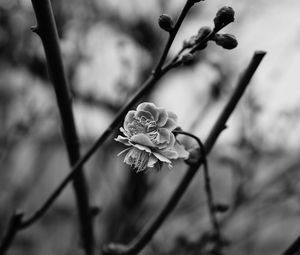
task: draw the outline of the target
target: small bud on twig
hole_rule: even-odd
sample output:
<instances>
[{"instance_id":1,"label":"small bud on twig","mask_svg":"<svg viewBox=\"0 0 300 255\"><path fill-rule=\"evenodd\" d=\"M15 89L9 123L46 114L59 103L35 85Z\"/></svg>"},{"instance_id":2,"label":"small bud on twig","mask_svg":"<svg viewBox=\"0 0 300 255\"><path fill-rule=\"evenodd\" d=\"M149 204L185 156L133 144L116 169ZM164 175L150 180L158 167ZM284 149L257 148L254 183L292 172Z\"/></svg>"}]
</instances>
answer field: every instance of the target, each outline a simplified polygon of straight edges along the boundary
<instances>
[{"instance_id":1,"label":"small bud on twig","mask_svg":"<svg viewBox=\"0 0 300 255\"><path fill-rule=\"evenodd\" d=\"M216 43L216 44L221 46L226 49L233 49L237 47L238 43L234 35L228 34L216 34L214 38L214 40Z\"/></svg>"},{"instance_id":2,"label":"small bud on twig","mask_svg":"<svg viewBox=\"0 0 300 255\"><path fill-rule=\"evenodd\" d=\"M194 62L195 59L193 54L189 53L185 53L187 54L182 55L181 60L184 65L188 65Z\"/></svg>"},{"instance_id":3,"label":"small bud on twig","mask_svg":"<svg viewBox=\"0 0 300 255\"><path fill-rule=\"evenodd\" d=\"M194 36L190 37L187 41L187 39L183 41L183 49L191 48L196 44L197 38L196 36Z\"/></svg>"},{"instance_id":4,"label":"small bud on twig","mask_svg":"<svg viewBox=\"0 0 300 255\"><path fill-rule=\"evenodd\" d=\"M222 7L217 13L215 18L214 19L215 28L218 29L222 28L230 23L234 21L234 16L235 12L234 11L231 7L225 6L226 7Z\"/></svg>"},{"instance_id":5,"label":"small bud on twig","mask_svg":"<svg viewBox=\"0 0 300 255\"><path fill-rule=\"evenodd\" d=\"M168 32L171 32L172 31L174 22L173 21L171 17L166 14L162 14L159 18L158 23L160 27L164 30Z\"/></svg>"},{"instance_id":6,"label":"small bud on twig","mask_svg":"<svg viewBox=\"0 0 300 255\"><path fill-rule=\"evenodd\" d=\"M192 148L194 149L189 150L189 158L186 160L185 161L188 165L192 165L195 164L200 161L202 157L201 153L201 149L198 147L196 148Z\"/></svg>"},{"instance_id":7,"label":"small bud on twig","mask_svg":"<svg viewBox=\"0 0 300 255\"><path fill-rule=\"evenodd\" d=\"M197 36L197 40L198 42L202 40L208 36L211 32L212 31L210 27L206 26L202 27L201 27L198 32Z\"/></svg>"}]
</instances>

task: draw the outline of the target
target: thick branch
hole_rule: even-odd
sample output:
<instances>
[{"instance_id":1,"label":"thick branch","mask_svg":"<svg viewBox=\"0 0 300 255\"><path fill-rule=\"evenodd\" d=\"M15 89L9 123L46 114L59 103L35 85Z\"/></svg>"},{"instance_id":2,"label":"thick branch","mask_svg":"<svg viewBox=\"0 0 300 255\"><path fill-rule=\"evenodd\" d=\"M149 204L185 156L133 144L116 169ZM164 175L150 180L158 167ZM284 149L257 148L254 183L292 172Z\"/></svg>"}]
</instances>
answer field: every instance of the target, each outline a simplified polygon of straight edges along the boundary
<instances>
[{"instance_id":1,"label":"thick branch","mask_svg":"<svg viewBox=\"0 0 300 255\"><path fill-rule=\"evenodd\" d=\"M36 15L38 25L35 31L40 37L42 41L46 55L49 73L52 80L60 113L63 127L63 133L71 166L73 166L80 158L79 140L77 134L72 110L71 99L68 85L64 71L61 55L57 30L53 14L51 5L49 0L32 0L32 4ZM94 241L90 213L86 182L82 169L80 169L74 176L73 183L76 196L80 222L81 236L86 254L93 254ZM23 226L29 226L28 222L27 224L23 224Z\"/></svg>"},{"instance_id":2,"label":"thick branch","mask_svg":"<svg viewBox=\"0 0 300 255\"><path fill-rule=\"evenodd\" d=\"M155 233L159 228L168 215L172 212L178 203L200 166L204 163L205 157L201 160L189 167L187 172L172 195L170 199L158 215L129 245L115 244L110 244L104 248L104 253L116 255L116 254L129 255L136 254L142 250L152 238ZM236 106L244 92L262 59L266 53L258 50L254 55L248 67L243 74L240 79L235 90L222 111L211 131L204 145L205 152L208 154L214 145L218 137L224 129L226 123Z\"/></svg>"}]
</instances>

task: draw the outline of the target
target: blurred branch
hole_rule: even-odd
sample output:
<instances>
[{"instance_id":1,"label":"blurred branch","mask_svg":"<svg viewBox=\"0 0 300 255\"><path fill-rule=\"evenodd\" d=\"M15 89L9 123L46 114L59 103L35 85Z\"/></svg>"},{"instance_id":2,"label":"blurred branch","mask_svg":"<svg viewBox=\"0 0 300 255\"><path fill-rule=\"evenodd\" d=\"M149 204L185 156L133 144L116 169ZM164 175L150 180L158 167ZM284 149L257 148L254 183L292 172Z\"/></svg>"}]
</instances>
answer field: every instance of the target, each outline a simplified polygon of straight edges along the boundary
<instances>
[{"instance_id":1,"label":"blurred branch","mask_svg":"<svg viewBox=\"0 0 300 255\"><path fill-rule=\"evenodd\" d=\"M89 94L85 94L78 91L74 89L72 89L72 94L74 98L75 102L77 100L89 106L103 108L108 110L113 113L118 112L118 111L120 108L119 106L113 103L108 100L102 99L102 98L100 99L93 95Z\"/></svg>"},{"instance_id":2,"label":"blurred branch","mask_svg":"<svg viewBox=\"0 0 300 255\"><path fill-rule=\"evenodd\" d=\"M80 147L73 114L69 88L64 71L61 54L59 46L59 39L50 0L39 1L41 0L32 0L32 4L36 15L38 25L34 30L41 38L44 48L47 60L48 68L53 84L56 95L57 101L61 116L63 127L63 133L71 166L73 166L80 158ZM93 254L94 246L94 241L92 224L91 220L87 187L85 177L81 167L73 179L73 183L77 201L80 223L81 236L86 254ZM32 218L22 223L23 227L28 226L35 222L37 218Z\"/></svg>"},{"instance_id":3,"label":"blurred branch","mask_svg":"<svg viewBox=\"0 0 300 255\"><path fill-rule=\"evenodd\" d=\"M3 255L6 253L14 239L16 234L20 229L22 219L23 215L22 213L15 213L11 216L8 227L0 246L0 254Z\"/></svg>"},{"instance_id":4,"label":"blurred branch","mask_svg":"<svg viewBox=\"0 0 300 255\"><path fill-rule=\"evenodd\" d=\"M50 1L46 0L42 1L38 0L32 0L32 4L36 15L38 26L31 29L39 35L42 41L46 55L49 73L52 80L62 121L63 129L63 133L71 166L72 166L79 160L80 156L79 140L78 138L71 105L70 94L63 66L59 45L59 41L55 22ZM87 190L86 182L82 167L80 167L73 179L74 190L76 197L79 216L81 237L86 254L91 255L93 254L94 246L94 240L93 233ZM20 217L12 216L6 238L3 239L7 241L3 246L3 253L9 246L9 242L12 242L13 239L18 230L26 228L38 220L43 213L36 213L33 216L26 220L22 221Z\"/></svg>"},{"instance_id":5,"label":"blurred branch","mask_svg":"<svg viewBox=\"0 0 300 255\"><path fill-rule=\"evenodd\" d=\"M205 158L202 156L200 160L196 163L191 165L183 178L172 195L170 199L160 212L157 217L153 219L150 223L132 242L127 245L111 243L105 247L103 252L106 254L110 254L117 255L115 254L129 255L136 254L144 248L162 224L166 218L174 209L190 183L200 166L205 162ZM236 88L223 109L204 144L204 149L207 154L211 151L218 137L225 127L227 121L231 115L249 83L256 70L266 53L262 51L256 51L249 65L240 78Z\"/></svg>"},{"instance_id":6,"label":"blurred branch","mask_svg":"<svg viewBox=\"0 0 300 255\"><path fill-rule=\"evenodd\" d=\"M300 236L298 236L296 240L281 254L284 255L295 255L299 254L300 248Z\"/></svg>"}]
</instances>

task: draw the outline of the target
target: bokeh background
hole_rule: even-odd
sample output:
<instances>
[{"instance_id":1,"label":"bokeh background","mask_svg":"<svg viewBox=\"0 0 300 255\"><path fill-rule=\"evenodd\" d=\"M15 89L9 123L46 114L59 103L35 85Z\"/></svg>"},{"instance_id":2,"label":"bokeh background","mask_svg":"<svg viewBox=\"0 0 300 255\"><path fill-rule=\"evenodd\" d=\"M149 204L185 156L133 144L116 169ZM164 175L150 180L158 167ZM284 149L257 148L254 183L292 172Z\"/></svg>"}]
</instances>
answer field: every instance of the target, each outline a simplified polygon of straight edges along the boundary
<instances>
[{"instance_id":1,"label":"bokeh background","mask_svg":"<svg viewBox=\"0 0 300 255\"><path fill-rule=\"evenodd\" d=\"M233 51L226 51L212 43L199 55L196 64L174 70L165 77L151 94L143 98L176 113L181 127L192 132L204 140L237 81L239 74L243 71L255 50L264 50L268 52L237 109L228 122L228 128L223 132L208 159L216 201L230 205L228 212L218 215L222 225L222 232L228 242L223 254L280 254L300 233L299 215L300 211L300 142L300 72L300 2L296 0L268 1L212 0L198 3L185 21L171 50L174 55L181 47L182 41L197 33L200 26L211 26L215 14L221 6L230 5L236 12L236 21L223 31L236 35L240 44ZM72 0L53 0L52 2L61 40L62 54L74 101L74 111L83 152L87 150L105 129L118 111L148 76L158 60L168 35L157 26L159 14L166 13L176 18L184 4L185 0ZM53 90L48 78L43 49L39 37L29 30L36 23L30 0L0 0L0 237L4 234L10 214L16 209L21 209L28 214L34 212L69 171L67 157L61 133L61 126ZM133 238L164 204L187 169L183 162L177 162L171 170L164 168L160 172L150 171L137 175L116 156L123 146L114 142L113 135L85 166L90 186L89 192L93 205L99 206L101 211L94 221L98 248L110 241L127 243ZM201 170L177 207L141 254L199 254L201 242L210 229ZM74 198L72 190L68 187L49 211L38 223L18 234L8 254L15 255L81 254ZM193 142L186 138L183 142L188 147L196 146Z\"/></svg>"}]
</instances>

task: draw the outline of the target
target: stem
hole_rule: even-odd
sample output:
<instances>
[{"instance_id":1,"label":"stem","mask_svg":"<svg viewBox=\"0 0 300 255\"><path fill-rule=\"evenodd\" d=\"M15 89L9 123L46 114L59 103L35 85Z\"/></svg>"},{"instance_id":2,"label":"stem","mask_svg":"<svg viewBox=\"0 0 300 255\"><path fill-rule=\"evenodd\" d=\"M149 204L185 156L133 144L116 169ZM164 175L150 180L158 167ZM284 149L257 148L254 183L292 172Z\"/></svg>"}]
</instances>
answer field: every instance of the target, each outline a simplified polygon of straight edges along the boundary
<instances>
[{"instance_id":1,"label":"stem","mask_svg":"<svg viewBox=\"0 0 300 255\"><path fill-rule=\"evenodd\" d=\"M221 236L220 227L219 223L216 216L214 208L214 201L210 178L208 165L207 162L205 148L203 144L200 139L196 136L190 133L181 130L177 130L173 132L176 134L180 134L188 136L196 140L201 150L201 152L200 156L203 161L203 166L204 170L203 172L204 176L205 190L206 194L209 213L211 223L212 227L213 230L217 240L219 240Z\"/></svg>"},{"instance_id":2,"label":"stem","mask_svg":"<svg viewBox=\"0 0 300 255\"><path fill-rule=\"evenodd\" d=\"M163 52L159 62L158 63L154 71L154 73L156 73L160 71L166 59L171 46L183 21L189 11L194 4L194 1L188 0L187 0L185 5L182 10L179 16L173 29L170 31L168 40L166 44Z\"/></svg>"},{"instance_id":3,"label":"stem","mask_svg":"<svg viewBox=\"0 0 300 255\"><path fill-rule=\"evenodd\" d=\"M195 164L191 165L183 178L167 203L161 211L141 233L128 245L116 244L110 244L103 249L104 254L116 254L129 255L136 254L142 250L152 238L155 233L169 214L173 211L182 196L199 168L204 162L204 157ZM214 145L218 137L224 129L226 123L236 106L244 92L262 59L266 53L261 51L256 51L250 63L238 82L237 86L217 120L204 144L205 153L209 153Z\"/></svg>"},{"instance_id":4,"label":"stem","mask_svg":"<svg viewBox=\"0 0 300 255\"><path fill-rule=\"evenodd\" d=\"M226 128L226 122L229 117L232 113L236 106L239 100L243 94L249 83L254 74L263 58L267 53L263 51L256 51L253 56L247 68L242 75L241 75L236 88L227 104L225 106L221 114L214 125L210 134L207 139L205 143L205 148L207 153L209 153L213 146L218 136L220 131Z\"/></svg>"},{"instance_id":5,"label":"stem","mask_svg":"<svg viewBox=\"0 0 300 255\"><path fill-rule=\"evenodd\" d=\"M209 41L213 39L216 34L226 26L229 24L225 24L227 25L218 28L214 28L209 34L200 41L196 43L193 47L189 48L188 49L183 47L180 50L169 62L167 65L179 66L181 64L180 60L180 56L186 49L190 54L194 54L197 51L202 50L206 47L202 47Z\"/></svg>"}]
</instances>

